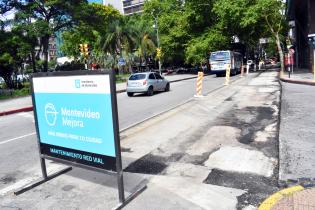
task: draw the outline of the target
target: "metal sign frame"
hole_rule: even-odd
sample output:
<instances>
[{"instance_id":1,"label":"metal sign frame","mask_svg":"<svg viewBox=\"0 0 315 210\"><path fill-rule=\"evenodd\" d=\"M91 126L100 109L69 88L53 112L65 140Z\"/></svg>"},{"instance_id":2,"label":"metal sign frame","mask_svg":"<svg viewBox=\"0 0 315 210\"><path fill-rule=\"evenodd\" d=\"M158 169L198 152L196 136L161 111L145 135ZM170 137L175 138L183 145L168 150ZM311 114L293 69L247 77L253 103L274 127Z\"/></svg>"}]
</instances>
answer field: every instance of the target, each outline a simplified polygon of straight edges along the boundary
<instances>
[{"instance_id":1,"label":"metal sign frame","mask_svg":"<svg viewBox=\"0 0 315 210\"><path fill-rule=\"evenodd\" d=\"M115 71L70 71L68 72L53 72L39 73L32 75L31 79L32 99L33 106L36 131L38 148L41 168L43 179L31 185L14 192L15 196L21 194L29 190L58 176L71 170L73 168L69 167L62 170L51 175L47 174L46 164L45 160L51 160L68 165L82 168L107 174L112 175L116 175L117 179L119 200L119 205L114 209L120 209L124 206L145 189L147 185L140 186L140 188L134 192L125 200L124 189L123 175L121 153L120 141L119 128L118 113L116 92ZM114 135L115 157L116 160L115 165L115 170L109 170L98 167L91 166L73 161L51 156L46 154L42 154L41 139L39 129L37 110L35 99L35 94L33 80L34 78L47 77L56 77L79 76L85 76L96 75L109 75L110 84L110 88L112 115L113 129Z\"/></svg>"}]
</instances>

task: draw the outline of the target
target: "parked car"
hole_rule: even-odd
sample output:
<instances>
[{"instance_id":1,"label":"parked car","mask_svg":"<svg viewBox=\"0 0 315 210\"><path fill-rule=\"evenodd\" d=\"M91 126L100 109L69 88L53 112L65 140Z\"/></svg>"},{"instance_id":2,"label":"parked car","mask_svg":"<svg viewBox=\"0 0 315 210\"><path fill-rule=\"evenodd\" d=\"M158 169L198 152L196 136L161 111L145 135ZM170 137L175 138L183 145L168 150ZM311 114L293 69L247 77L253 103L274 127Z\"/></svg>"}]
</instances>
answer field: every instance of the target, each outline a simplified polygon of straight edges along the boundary
<instances>
[{"instance_id":1,"label":"parked car","mask_svg":"<svg viewBox=\"0 0 315 210\"><path fill-rule=\"evenodd\" d=\"M134 95L134 93L145 93L149 96L151 96L157 91L169 91L170 89L170 84L168 80L167 80L158 73L154 72L146 72L142 73L138 73L132 74L129 78L127 82L127 86L126 91L128 96L130 97Z\"/></svg>"}]
</instances>

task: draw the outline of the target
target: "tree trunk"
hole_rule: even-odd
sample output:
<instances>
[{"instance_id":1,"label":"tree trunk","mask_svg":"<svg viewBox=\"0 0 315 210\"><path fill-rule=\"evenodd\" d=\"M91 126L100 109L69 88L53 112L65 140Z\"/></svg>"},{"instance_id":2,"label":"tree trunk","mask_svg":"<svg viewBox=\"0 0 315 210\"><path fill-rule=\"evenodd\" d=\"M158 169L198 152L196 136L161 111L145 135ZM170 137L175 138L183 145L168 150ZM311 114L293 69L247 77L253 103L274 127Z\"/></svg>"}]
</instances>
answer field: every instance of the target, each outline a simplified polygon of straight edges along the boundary
<instances>
[{"instance_id":1,"label":"tree trunk","mask_svg":"<svg viewBox=\"0 0 315 210\"><path fill-rule=\"evenodd\" d=\"M276 42L277 46L280 59L281 67L281 71L283 74L284 70L284 56L281 46L280 38L278 33L275 34L276 40Z\"/></svg>"},{"instance_id":2,"label":"tree trunk","mask_svg":"<svg viewBox=\"0 0 315 210\"><path fill-rule=\"evenodd\" d=\"M37 72L36 61L35 51L33 49L31 52L31 60L33 69L33 73L36 73Z\"/></svg>"},{"instance_id":3,"label":"tree trunk","mask_svg":"<svg viewBox=\"0 0 315 210\"><path fill-rule=\"evenodd\" d=\"M46 72L48 71L48 56L49 40L50 36L49 35L45 35L42 39L43 43L42 42L43 47L44 61L44 67L43 71Z\"/></svg>"}]
</instances>

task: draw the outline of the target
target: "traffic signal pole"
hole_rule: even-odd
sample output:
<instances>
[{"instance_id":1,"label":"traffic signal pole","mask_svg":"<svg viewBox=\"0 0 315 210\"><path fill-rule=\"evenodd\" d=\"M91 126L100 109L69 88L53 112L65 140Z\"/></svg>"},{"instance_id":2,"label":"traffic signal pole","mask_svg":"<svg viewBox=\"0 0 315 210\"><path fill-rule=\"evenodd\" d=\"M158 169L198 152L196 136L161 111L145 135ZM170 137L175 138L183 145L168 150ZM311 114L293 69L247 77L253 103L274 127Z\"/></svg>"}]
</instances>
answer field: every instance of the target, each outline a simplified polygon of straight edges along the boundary
<instances>
[{"instance_id":1,"label":"traffic signal pole","mask_svg":"<svg viewBox=\"0 0 315 210\"><path fill-rule=\"evenodd\" d=\"M87 44L79 44L80 48L80 53L82 57L83 55L84 60L85 70L89 69L88 68L87 59L89 55L89 45Z\"/></svg>"},{"instance_id":2,"label":"traffic signal pole","mask_svg":"<svg viewBox=\"0 0 315 210\"><path fill-rule=\"evenodd\" d=\"M154 17L155 21L155 24L157 36L157 43L159 51L160 55L161 54L160 41L159 36L158 21L157 17ZM158 56L158 60L159 70L160 76L161 74L161 56L162 55Z\"/></svg>"}]
</instances>

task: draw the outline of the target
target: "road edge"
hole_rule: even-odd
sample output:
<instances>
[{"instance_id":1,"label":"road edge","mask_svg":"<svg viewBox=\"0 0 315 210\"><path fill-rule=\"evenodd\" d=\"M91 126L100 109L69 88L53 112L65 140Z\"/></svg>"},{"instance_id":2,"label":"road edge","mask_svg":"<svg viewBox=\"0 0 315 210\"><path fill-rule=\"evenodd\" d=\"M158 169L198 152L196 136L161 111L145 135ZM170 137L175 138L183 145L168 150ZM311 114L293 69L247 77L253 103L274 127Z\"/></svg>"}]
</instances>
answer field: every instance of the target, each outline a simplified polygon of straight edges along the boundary
<instances>
[{"instance_id":1,"label":"road edge","mask_svg":"<svg viewBox=\"0 0 315 210\"><path fill-rule=\"evenodd\" d=\"M29 106L27 107L20 108L18 109L14 109L6 111L0 112L0 117L2 116L9 115L22 112L26 112L33 111L33 106ZM187 80L193 79L198 77L197 76L193 76L191 77L180 79L174 80L169 82L171 83ZM117 94L120 93L126 92L126 89L124 89L116 91Z\"/></svg>"}]
</instances>

